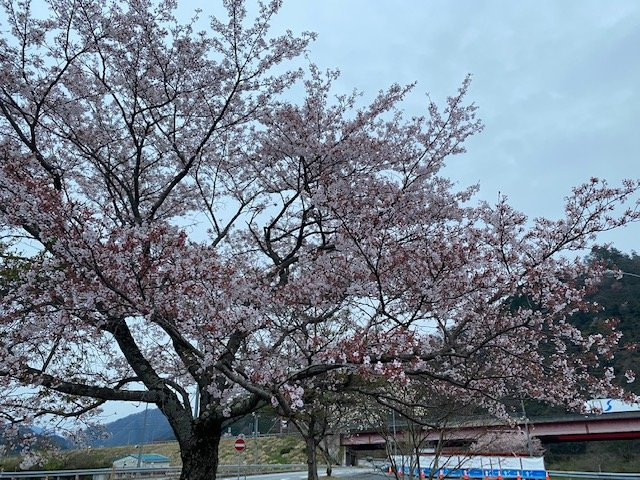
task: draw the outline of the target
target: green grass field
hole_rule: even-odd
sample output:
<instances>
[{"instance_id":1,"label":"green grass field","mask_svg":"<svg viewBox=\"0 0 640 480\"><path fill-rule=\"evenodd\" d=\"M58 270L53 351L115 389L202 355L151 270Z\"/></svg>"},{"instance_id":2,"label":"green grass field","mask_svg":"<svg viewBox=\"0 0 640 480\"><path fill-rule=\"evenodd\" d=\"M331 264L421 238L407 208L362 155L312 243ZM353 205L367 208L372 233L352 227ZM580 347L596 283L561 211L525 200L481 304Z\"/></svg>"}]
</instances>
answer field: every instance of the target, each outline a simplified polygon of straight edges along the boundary
<instances>
[{"instance_id":1,"label":"green grass field","mask_svg":"<svg viewBox=\"0 0 640 480\"><path fill-rule=\"evenodd\" d=\"M304 443L300 437L296 435L261 437L257 439L246 437L246 450L241 454L236 453L233 447L234 437L223 438L220 445L219 452L221 464L236 464L240 458L241 463L252 464L256 461L260 464L292 464L305 462ZM49 455L44 464L36 469L68 469L107 468L112 466L112 462L116 459L129 454L137 454L138 450L132 445L127 446L104 448L87 448L78 450L64 451L54 455ZM177 442L167 442L143 445L141 453L156 453L170 457L172 466L181 464ZM7 471L17 471L20 459L16 457L0 457L0 469Z\"/></svg>"}]
</instances>

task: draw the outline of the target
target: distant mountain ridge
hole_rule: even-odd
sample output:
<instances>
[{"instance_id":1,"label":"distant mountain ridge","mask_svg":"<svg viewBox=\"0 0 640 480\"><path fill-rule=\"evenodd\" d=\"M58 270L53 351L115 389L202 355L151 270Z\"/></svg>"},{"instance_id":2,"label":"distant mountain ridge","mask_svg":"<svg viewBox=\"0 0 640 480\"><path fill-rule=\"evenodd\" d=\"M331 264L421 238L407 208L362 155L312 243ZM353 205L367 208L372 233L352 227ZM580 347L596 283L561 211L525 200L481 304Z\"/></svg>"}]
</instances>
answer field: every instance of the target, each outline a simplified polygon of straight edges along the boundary
<instances>
[{"instance_id":1,"label":"distant mountain ridge","mask_svg":"<svg viewBox=\"0 0 640 480\"><path fill-rule=\"evenodd\" d=\"M15 454L21 452L23 448L21 444L21 439L35 437L35 449L46 449L52 447L62 449L73 448L73 443L66 438L57 434L49 432L42 428L38 427L20 427L17 432L17 437L15 434L7 435L7 425L0 424L0 446L6 447L6 454Z\"/></svg>"},{"instance_id":2,"label":"distant mountain ridge","mask_svg":"<svg viewBox=\"0 0 640 480\"><path fill-rule=\"evenodd\" d=\"M145 423L145 412L138 412L106 424L100 428L87 433L88 437L87 444L96 447L107 447L143 444L176 440L175 436L166 418L158 408L149 408L146 413L147 417ZM279 418L269 407L258 412L258 431L264 434L276 431L282 431ZM225 427L228 435L236 435L241 433L245 435L252 435L256 419L251 414L240 418L232 420Z\"/></svg>"},{"instance_id":3,"label":"distant mountain ridge","mask_svg":"<svg viewBox=\"0 0 640 480\"><path fill-rule=\"evenodd\" d=\"M90 432L88 442L91 446L100 447L105 447L142 444L164 441L171 441L175 440L175 436L166 418L158 408L150 408L146 413L146 421L144 412L135 413L106 424L101 429Z\"/></svg>"}]
</instances>

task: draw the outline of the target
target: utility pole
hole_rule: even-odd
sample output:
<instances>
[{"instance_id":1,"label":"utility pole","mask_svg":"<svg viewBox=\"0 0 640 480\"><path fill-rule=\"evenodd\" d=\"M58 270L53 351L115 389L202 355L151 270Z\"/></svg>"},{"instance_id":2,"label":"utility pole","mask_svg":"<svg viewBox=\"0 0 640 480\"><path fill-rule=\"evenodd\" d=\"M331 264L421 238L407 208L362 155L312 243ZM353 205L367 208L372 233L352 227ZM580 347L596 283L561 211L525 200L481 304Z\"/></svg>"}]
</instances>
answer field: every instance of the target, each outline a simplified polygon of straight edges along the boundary
<instances>
[{"instance_id":1,"label":"utility pole","mask_svg":"<svg viewBox=\"0 0 640 480\"><path fill-rule=\"evenodd\" d=\"M200 414L200 391L199 389L200 387L197 381L195 385L196 389L195 391L194 408L194 418L198 418ZM196 341L196 348L199 352L200 348L200 341Z\"/></svg>"},{"instance_id":2,"label":"utility pole","mask_svg":"<svg viewBox=\"0 0 640 480\"><path fill-rule=\"evenodd\" d=\"M392 420L393 442L393 456L394 458L392 464L396 465L396 470L397 468L397 452L396 431L396 420L395 411L396 410L392 409ZM404 464L404 460L403 458L403 462Z\"/></svg>"},{"instance_id":3,"label":"utility pole","mask_svg":"<svg viewBox=\"0 0 640 480\"><path fill-rule=\"evenodd\" d=\"M254 465L258 465L259 448L258 448L259 426L259 421L258 423L259 418L258 414L255 412L253 412L252 415L254 418L254 441L255 445L254 452Z\"/></svg>"},{"instance_id":4,"label":"utility pole","mask_svg":"<svg viewBox=\"0 0 640 480\"><path fill-rule=\"evenodd\" d=\"M196 384L196 390L194 404L194 417L197 418L199 417L200 403L200 397L199 386L200 385Z\"/></svg>"},{"instance_id":5,"label":"utility pole","mask_svg":"<svg viewBox=\"0 0 640 480\"><path fill-rule=\"evenodd\" d=\"M143 425L143 430L141 442L139 447L137 463L137 468L140 468L141 464L142 450L145 440L146 434L147 423L148 403L146 403L145 407Z\"/></svg>"}]
</instances>

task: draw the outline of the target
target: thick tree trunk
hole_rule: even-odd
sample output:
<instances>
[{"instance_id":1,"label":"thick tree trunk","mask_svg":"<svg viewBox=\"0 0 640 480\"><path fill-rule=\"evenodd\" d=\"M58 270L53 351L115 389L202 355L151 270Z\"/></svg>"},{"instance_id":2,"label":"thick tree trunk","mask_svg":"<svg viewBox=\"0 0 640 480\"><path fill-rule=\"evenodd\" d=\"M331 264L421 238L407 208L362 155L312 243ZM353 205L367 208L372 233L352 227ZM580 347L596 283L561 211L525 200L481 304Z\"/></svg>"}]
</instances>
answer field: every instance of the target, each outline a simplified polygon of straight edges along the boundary
<instances>
[{"instance_id":1,"label":"thick tree trunk","mask_svg":"<svg viewBox=\"0 0 640 480\"><path fill-rule=\"evenodd\" d=\"M317 464L316 445L315 439L311 436L305 438L307 459L308 473L308 480L318 480Z\"/></svg>"},{"instance_id":2,"label":"thick tree trunk","mask_svg":"<svg viewBox=\"0 0 640 480\"><path fill-rule=\"evenodd\" d=\"M218 428L213 428L204 432L201 430L194 434L190 439L180 442L180 447L182 463L182 468L180 480L215 480L219 461L218 451L222 430L221 426Z\"/></svg>"}]
</instances>

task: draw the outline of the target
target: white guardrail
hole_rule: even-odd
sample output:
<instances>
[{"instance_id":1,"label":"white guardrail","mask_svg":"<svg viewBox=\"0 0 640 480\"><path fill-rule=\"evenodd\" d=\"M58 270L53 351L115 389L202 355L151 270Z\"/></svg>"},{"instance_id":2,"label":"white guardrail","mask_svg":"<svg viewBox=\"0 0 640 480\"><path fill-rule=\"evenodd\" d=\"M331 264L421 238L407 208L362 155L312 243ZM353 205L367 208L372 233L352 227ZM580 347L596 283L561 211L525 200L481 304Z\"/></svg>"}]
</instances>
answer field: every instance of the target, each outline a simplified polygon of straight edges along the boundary
<instances>
[{"instance_id":1,"label":"white guardrail","mask_svg":"<svg viewBox=\"0 0 640 480\"><path fill-rule=\"evenodd\" d=\"M586 478L590 479L595 478L605 480L640 480L640 473L625 473L603 472L566 471L548 470L549 474L552 479L554 477L579 479Z\"/></svg>"},{"instance_id":2,"label":"white guardrail","mask_svg":"<svg viewBox=\"0 0 640 480\"><path fill-rule=\"evenodd\" d=\"M168 480L177 479L180 475L181 467L165 467L163 468L136 468L116 469L112 468L67 470L36 471L0 472L0 479L7 480L30 479L55 480ZM227 464L218 466L218 477L224 477L241 476L291 471L306 471L306 464L236 465ZM627 480L640 480L640 473L587 472L583 471L567 471L549 470L548 472L551 478L576 479Z\"/></svg>"},{"instance_id":3,"label":"white guardrail","mask_svg":"<svg viewBox=\"0 0 640 480\"><path fill-rule=\"evenodd\" d=\"M14 480L25 479L60 480L129 480L133 479L140 480L166 480L177 479L181 472L181 467L148 468L113 468L91 469L65 470L37 471L0 472L0 479ZM261 465L243 464L239 465L227 464L219 465L217 473L219 477L241 476L292 471L303 471L307 468L306 464L269 464Z\"/></svg>"}]
</instances>

